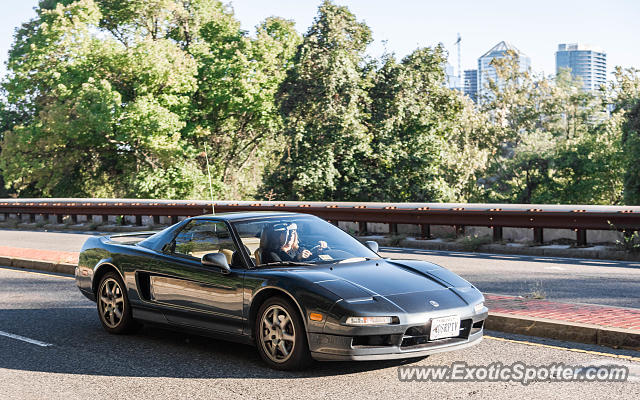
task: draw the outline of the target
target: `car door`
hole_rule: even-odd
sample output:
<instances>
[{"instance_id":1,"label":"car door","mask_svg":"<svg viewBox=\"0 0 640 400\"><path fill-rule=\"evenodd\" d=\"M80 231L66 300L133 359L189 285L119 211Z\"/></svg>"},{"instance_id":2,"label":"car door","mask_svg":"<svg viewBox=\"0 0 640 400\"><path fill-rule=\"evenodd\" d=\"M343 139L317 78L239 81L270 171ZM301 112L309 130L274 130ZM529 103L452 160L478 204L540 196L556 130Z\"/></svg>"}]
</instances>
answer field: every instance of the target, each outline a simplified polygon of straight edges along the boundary
<instances>
[{"instance_id":1,"label":"car door","mask_svg":"<svg viewBox=\"0 0 640 400\"><path fill-rule=\"evenodd\" d=\"M229 228L224 221L209 219L193 219L180 230L172 241L166 244L155 260L153 270L148 273L148 301L161 306L166 318L170 323L229 333L242 333L243 325L243 283L245 268L240 255L233 256L237 248ZM224 253L231 268L230 274L217 267L206 266L201 263L201 258L205 253Z\"/></svg>"}]
</instances>

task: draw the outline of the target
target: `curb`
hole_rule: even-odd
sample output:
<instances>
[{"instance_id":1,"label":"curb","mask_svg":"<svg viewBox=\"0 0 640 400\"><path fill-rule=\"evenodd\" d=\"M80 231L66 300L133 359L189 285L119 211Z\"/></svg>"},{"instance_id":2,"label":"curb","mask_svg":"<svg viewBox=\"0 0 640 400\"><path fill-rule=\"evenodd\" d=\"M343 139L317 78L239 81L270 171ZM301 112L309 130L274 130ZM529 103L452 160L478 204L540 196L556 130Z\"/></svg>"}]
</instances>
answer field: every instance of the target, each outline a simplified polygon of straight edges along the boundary
<instances>
[{"instance_id":1,"label":"curb","mask_svg":"<svg viewBox=\"0 0 640 400\"><path fill-rule=\"evenodd\" d=\"M75 264L53 262L49 261L30 259L10 257L4 257L0 256L0 265L8 266L16 268L29 269L33 269L42 271L60 273L70 275L74 275L76 266Z\"/></svg>"},{"instance_id":2,"label":"curb","mask_svg":"<svg viewBox=\"0 0 640 400\"><path fill-rule=\"evenodd\" d=\"M488 330L561 340L566 341L600 345L615 348L621 348L635 350L640 350L640 332L621 328L609 328L592 324L572 323L542 318L519 316L503 313L494 313L490 311L484 327ZM30 269L74 275L76 264L56 263L48 261L5 257L0 257L0 264L17 268Z\"/></svg>"},{"instance_id":3,"label":"curb","mask_svg":"<svg viewBox=\"0 0 640 400\"><path fill-rule=\"evenodd\" d=\"M599 345L614 348L621 348L633 350L640 350L640 332L628 329L604 327L597 325L561 321L543 318L520 316L515 316L511 314L490 312L485 324L485 329L507 333L511 333L567 341Z\"/></svg>"}]
</instances>

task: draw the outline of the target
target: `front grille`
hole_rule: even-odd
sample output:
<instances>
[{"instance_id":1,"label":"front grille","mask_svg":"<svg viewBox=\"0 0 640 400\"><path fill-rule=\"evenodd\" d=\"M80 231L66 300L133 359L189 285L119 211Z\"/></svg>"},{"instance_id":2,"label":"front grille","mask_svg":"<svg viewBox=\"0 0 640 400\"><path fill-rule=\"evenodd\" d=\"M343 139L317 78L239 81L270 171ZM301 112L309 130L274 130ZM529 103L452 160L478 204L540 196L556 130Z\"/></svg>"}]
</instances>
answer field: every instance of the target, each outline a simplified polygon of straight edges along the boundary
<instances>
[{"instance_id":1,"label":"front grille","mask_svg":"<svg viewBox=\"0 0 640 400\"><path fill-rule=\"evenodd\" d=\"M399 335L368 335L366 336L357 336L353 337L352 342L352 347L382 347L391 346L398 343Z\"/></svg>"},{"instance_id":2,"label":"front grille","mask_svg":"<svg viewBox=\"0 0 640 400\"><path fill-rule=\"evenodd\" d=\"M431 341L429 338L431 327L431 321L424 325L411 327L406 330L401 343L401 348L409 348L419 346L427 346L433 344L444 344L450 342L463 340L467 340L471 331L472 321L471 319L466 319L461 321L459 335L455 337L439 339Z\"/></svg>"}]
</instances>

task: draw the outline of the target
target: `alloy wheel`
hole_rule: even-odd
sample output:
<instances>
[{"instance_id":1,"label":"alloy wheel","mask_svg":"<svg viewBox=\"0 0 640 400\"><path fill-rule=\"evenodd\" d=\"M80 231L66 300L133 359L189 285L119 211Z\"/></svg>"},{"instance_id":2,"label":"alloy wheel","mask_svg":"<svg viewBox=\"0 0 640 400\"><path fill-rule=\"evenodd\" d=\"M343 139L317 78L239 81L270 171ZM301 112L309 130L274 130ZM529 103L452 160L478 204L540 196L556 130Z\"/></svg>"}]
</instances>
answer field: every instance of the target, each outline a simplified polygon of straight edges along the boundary
<instances>
[{"instance_id":1,"label":"alloy wheel","mask_svg":"<svg viewBox=\"0 0 640 400\"><path fill-rule=\"evenodd\" d=\"M122 321L125 310L125 303L124 294L120 285L114 278L108 278L103 281L99 291L99 309L101 318L108 328L116 328Z\"/></svg>"},{"instance_id":2,"label":"alloy wheel","mask_svg":"<svg viewBox=\"0 0 640 400\"><path fill-rule=\"evenodd\" d=\"M285 362L292 356L295 346L296 333L293 322L289 314L284 308L279 305L273 305L266 309L262 316L260 326L260 342L266 355L274 362L279 363Z\"/></svg>"}]
</instances>

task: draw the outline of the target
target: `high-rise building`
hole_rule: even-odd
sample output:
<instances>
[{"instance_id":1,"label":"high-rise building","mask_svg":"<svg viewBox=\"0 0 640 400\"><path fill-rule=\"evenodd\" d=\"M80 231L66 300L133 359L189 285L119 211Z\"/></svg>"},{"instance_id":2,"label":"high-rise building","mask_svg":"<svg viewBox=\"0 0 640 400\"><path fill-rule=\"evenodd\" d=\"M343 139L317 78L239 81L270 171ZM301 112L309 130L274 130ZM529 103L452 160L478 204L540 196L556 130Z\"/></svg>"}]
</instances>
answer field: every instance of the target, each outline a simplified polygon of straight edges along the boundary
<instances>
[{"instance_id":1,"label":"high-rise building","mask_svg":"<svg viewBox=\"0 0 640 400\"><path fill-rule=\"evenodd\" d=\"M444 69L446 77L446 87L456 90L461 90L461 86L458 78L454 73L454 69L452 65L448 63L444 63Z\"/></svg>"},{"instance_id":2,"label":"high-rise building","mask_svg":"<svg viewBox=\"0 0 640 400\"><path fill-rule=\"evenodd\" d=\"M477 102L477 72L476 68L471 70L464 70L464 94L468 96L475 102Z\"/></svg>"},{"instance_id":3,"label":"high-rise building","mask_svg":"<svg viewBox=\"0 0 640 400\"><path fill-rule=\"evenodd\" d=\"M582 80L583 88L586 91L593 91L599 89L600 85L606 84L606 54L603 50L582 44L575 43L571 44L559 44L556 54L556 73L559 73L561 68L570 68L573 76Z\"/></svg>"},{"instance_id":4,"label":"high-rise building","mask_svg":"<svg viewBox=\"0 0 640 400\"><path fill-rule=\"evenodd\" d=\"M477 92L478 100L481 102L483 98L487 96L488 92L488 84L490 80L498 81L496 69L491 65L491 60L498 58L506 58L509 51L513 51L518 57L519 70L523 72L530 69L531 62L530 58L520 51L514 46L504 41L502 41L478 58L477 83ZM502 83L498 82L498 86Z\"/></svg>"}]
</instances>

